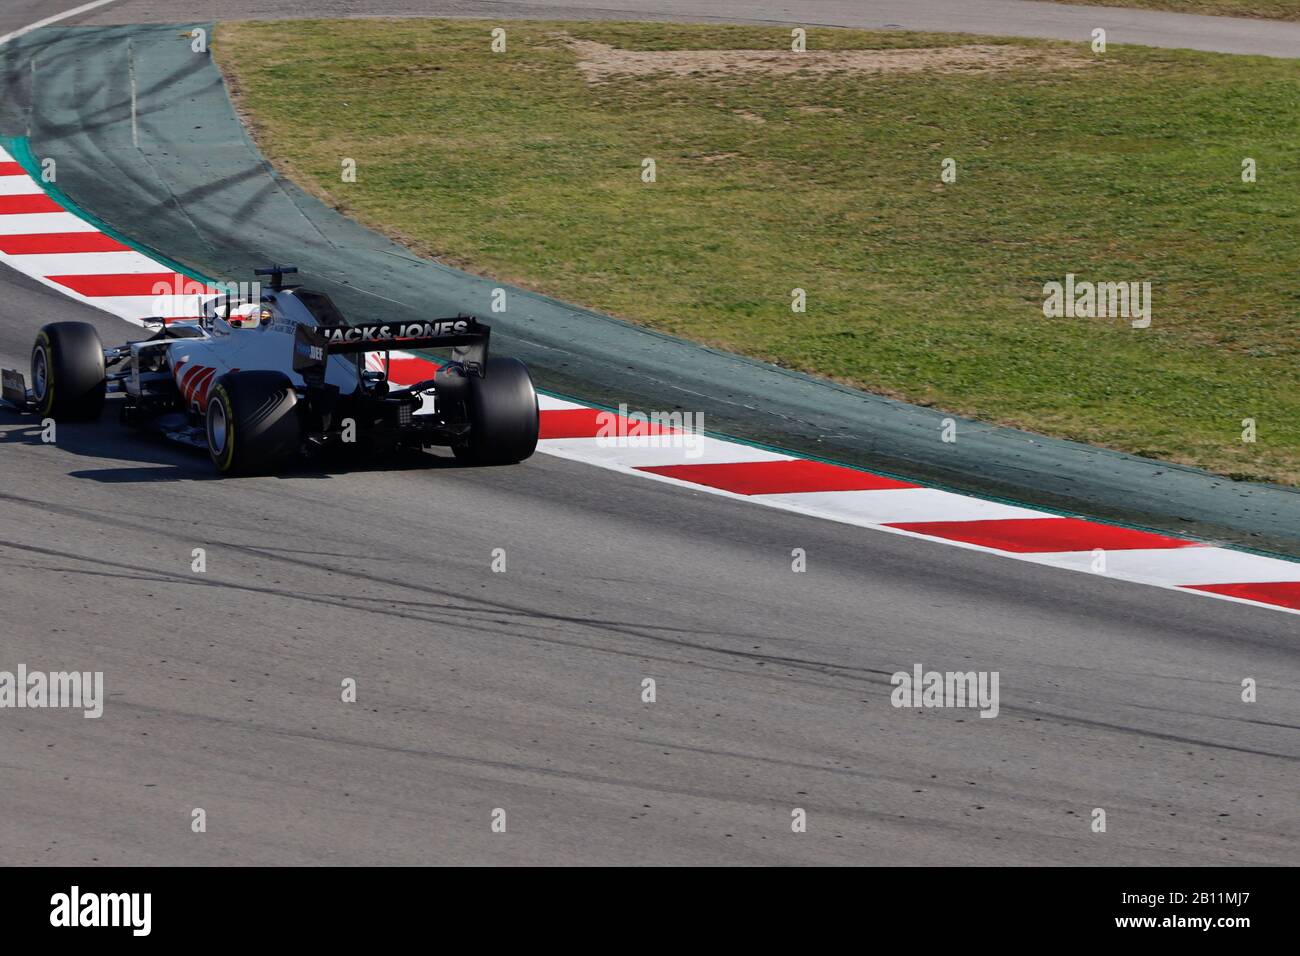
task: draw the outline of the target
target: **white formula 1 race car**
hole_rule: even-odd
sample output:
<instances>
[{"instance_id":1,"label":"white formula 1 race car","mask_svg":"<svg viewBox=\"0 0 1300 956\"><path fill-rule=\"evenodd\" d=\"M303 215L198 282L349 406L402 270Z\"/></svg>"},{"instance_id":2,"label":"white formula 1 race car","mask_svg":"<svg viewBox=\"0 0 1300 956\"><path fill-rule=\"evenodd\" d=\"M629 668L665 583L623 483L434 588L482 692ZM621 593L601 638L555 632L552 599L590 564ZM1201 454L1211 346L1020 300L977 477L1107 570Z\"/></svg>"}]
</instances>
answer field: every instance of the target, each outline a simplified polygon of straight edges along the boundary
<instances>
[{"instance_id":1,"label":"white formula 1 race car","mask_svg":"<svg viewBox=\"0 0 1300 956\"><path fill-rule=\"evenodd\" d=\"M202 299L202 318L157 323L151 337L105 349L94 326L81 322L56 322L41 328L32 351L30 389L17 370L3 370L3 396L7 404L56 420L98 420L108 395L120 395L120 417L124 423L152 428L171 439L206 449L221 474L271 473L300 456L351 443L368 455L403 448L450 447L457 457L476 464L514 464L532 455L540 427L537 398L527 367L513 358L488 357L489 328L471 316L351 326L325 294L283 284L283 275L298 271L289 265L255 271L272 279L258 302L240 302L219 294ZM391 385L383 368L368 369L364 353L449 347L451 356L427 380L399 388Z\"/></svg>"}]
</instances>

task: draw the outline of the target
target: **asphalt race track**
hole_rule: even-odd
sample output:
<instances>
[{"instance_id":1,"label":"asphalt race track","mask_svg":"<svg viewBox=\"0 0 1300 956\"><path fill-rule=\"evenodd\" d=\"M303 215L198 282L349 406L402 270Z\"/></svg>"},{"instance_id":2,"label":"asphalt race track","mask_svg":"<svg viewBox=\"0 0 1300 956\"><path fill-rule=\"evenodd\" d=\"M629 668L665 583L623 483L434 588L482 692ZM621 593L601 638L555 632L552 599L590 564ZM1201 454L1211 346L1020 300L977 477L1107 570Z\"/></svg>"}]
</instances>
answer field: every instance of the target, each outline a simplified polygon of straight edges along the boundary
<instances>
[{"instance_id":1,"label":"asphalt race track","mask_svg":"<svg viewBox=\"0 0 1300 956\"><path fill-rule=\"evenodd\" d=\"M1295 616L1023 563L770 510L537 455L517 468L469 469L435 457L390 470L299 471L284 478L216 481L204 457L115 426L60 425L57 444L42 443L37 423L0 410L0 590L6 667L104 670L109 700L99 721L68 710L0 713L0 860L8 864L465 863L1296 864L1300 859L1294 783L1300 752L1300 657ZM3 269L0 273L0 361L25 369L33 333L48 320L91 320L109 344L139 331ZM1002 715L892 709L888 675L918 662L935 669L1000 671ZM13 30L65 5L19 1L0 26ZM183 17L181 6L125 0L121 10ZM271 2L204 5L259 16ZM1260 680L1258 704L1240 703L1244 677ZM791 809L808 810L808 832L791 833ZM357 680L358 702L340 703L340 681ZM791 549L806 549L808 573L791 573ZM1089 814L1105 807L1108 832L1090 832ZM490 832L493 809L507 811L507 833ZM192 548L206 548L206 573L191 571ZM191 832L191 810L206 810L207 833ZM494 548L506 549L506 573L489 571ZM657 681L656 703L640 700L645 677Z\"/></svg>"},{"instance_id":2,"label":"asphalt race track","mask_svg":"<svg viewBox=\"0 0 1300 956\"><path fill-rule=\"evenodd\" d=\"M445 16L568 19L652 19L762 23L965 32L1087 41L1095 27L1105 27L1109 42L1188 48L1231 53L1294 57L1300 55L1300 23L1188 15L1157 11L1037 2L1033 0L118 0L63 22L70 24L116 24L223 20L387 16ZM8 0L0 18L0 32L82 5L76 0Z\"/></svg>"}]
</instances>

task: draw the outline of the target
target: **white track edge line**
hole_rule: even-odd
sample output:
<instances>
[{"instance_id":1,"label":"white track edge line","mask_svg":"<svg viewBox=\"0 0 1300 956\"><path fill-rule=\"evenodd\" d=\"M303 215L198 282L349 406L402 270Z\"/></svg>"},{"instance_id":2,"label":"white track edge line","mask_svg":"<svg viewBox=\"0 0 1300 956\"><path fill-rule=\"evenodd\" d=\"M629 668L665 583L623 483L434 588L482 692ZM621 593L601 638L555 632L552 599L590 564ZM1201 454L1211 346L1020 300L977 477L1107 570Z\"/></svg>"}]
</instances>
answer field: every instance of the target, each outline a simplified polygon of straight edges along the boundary
<instances>
[{"instance_id":1,"label":"white track edge line","mask_svg":"<svg viewBox=\"0 0 1300 956\"><path fill-rule=\"evenodd\" d=\"M75 16L86 13L116 1L114 0L91 0L93 1L71 9L45 18L4 35L0 37L0 46L36 30Z\"/></svg>"}]
</instances>

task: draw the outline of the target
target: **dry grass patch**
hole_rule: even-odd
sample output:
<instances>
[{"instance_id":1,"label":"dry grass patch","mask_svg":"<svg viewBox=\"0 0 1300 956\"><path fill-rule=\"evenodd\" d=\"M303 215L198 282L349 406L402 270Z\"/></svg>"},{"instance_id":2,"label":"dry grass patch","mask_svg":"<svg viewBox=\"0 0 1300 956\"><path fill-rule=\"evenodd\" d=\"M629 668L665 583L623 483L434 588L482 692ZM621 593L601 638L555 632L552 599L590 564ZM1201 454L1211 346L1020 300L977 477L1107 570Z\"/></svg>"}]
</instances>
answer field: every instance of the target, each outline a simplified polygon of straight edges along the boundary
<instances>
[{"instance_id":1,"label":"dry grass patch","mask_svg":"<svg viewBox=\"0 0 1300 956\"><path fill-rule=\"evenodd\" d=\"M1020 68L1055 69L1078 69L1091 61L1072 50L1040 49L1009 45L973 45L901 49L813 50L797 53L788 49L648 50L623 49L595 41L564 35L564 40L577 57L577 67L589 83L602 83L618 76L694 76L754 74L777 77L798 74L872 74L926 72L957 73L996 71Z\"/></svg>"}]
</instances>

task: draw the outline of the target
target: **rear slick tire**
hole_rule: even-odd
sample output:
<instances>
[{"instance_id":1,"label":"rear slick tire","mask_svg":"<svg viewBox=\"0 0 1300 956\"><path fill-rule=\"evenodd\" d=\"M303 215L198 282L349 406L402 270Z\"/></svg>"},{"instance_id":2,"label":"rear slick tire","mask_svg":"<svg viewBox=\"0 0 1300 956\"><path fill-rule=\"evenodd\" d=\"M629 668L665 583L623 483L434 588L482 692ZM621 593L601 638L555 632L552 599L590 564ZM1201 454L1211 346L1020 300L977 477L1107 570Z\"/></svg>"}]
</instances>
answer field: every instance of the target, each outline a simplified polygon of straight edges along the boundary
<instances>
[{"instance_id":1,"label":"rear slick tire","mask_svg":"<svg viewBox=\"0 0 1300 956\"><path fill-rule=\"evenodd\" d=\"M467 443L452 449L457 458L473 465L496 465L515 464L531 456L535 451L539 434L539 415L537 395L526 366L514 358L488 358L484 377L469 374L466 410L471 425Z\"/></svg>"},{"instance_id":2,"label":"rear slick tire","mask_svg":"<svg viewBox=\"0 0 1300 956\"><path fill-rule=\"evenodd\" d=\"M301 449L301 428L297 394L287 376L273 371L229 372L219 378L210 393L206 415L206 432L209 455L221 475L250 475L271 473L289 463Z\"/></svg>"}]
</instances>

